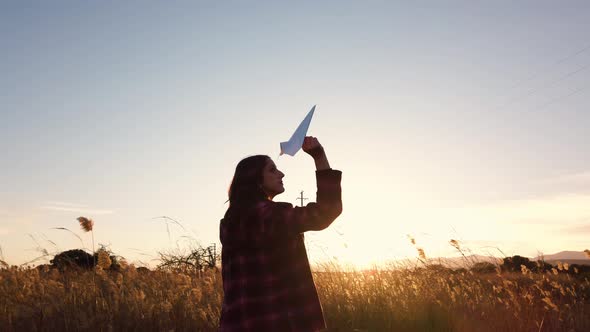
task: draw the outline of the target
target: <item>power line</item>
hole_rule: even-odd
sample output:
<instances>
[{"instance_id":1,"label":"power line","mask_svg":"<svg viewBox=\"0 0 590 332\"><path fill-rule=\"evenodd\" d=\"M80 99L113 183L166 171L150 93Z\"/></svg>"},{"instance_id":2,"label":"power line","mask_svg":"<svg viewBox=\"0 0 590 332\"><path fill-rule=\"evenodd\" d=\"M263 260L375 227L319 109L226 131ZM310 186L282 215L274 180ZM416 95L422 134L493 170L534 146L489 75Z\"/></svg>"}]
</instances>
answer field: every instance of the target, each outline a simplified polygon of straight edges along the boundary
<instances>
[{"instance_id":1,"label":"power line","mask_svg":"<svg viewBox=\"0 0 590 332\"><path fill-rule=\"evenodd\" d=\"M551 80L540 86L528 90L525 95L518 95L511 98L508 101L501 105L487 107L487 110L491 112L503 109L517 101L518 101L532 95L538 91L558 83L585 70L590 67L590 63L579 67L574 70L563 75L554 80ZM588 45L562 58L561 58L549 65L549 67L553 67L589 50L590 50L590 43ZM566 95L557 97L542 105L541 107L545 107L557 101L578 93L586 89L584 87ZM512 89L533 78L539 76L540 72L546 72L539 70L525 79L519 81L506 90L508 93Z\"/></svg>"},{"instance_id":2,"label":"power line","mask_svg":"<svg viewBox=\"0 0 590 332\"><path fill-rule=\"evenodd\" d=\"M553 67L566 61L572 58L589 50L590 50L590 44L556 61L548 66L548 68ZM511 90L519 86L523 83L529 81L534 78L538 76L542 71L538 70L531 75L524 79L516 82L517 83L513 85L508 89Z\"/></svg>"},{"instance_id":3,"label":"power line","mask_svg":"<svg viewBox=\"0 0 590 332\"><path fill-rule=\"evenodd\" d=\"M564 99L576 94L588 88L588 86L583 86L565 95L554 98L545 103L538 107L537 106L537 110L544 108L562 99Z\"/></svg>"},{"instance_id":4,"label":"power line","mask_svg":"<svg viewBox=\"0 0 590 332\"><path fill-rule=\"evenodd\" d=\"M517 96L511 99L506 103L495 110L503 109L516 102L532 95L538 91L551 86L564 80L565 79L575 75L590 67L590 64L586 64L560 77L555 80L547 82L547 84L544 84L539 87L534 88L530 89L527 93L523 95Z\"/></svg>"},{"instance_id":5,"label":"power line","mask_svg":"<svg viewBox=\"0 0 590 332\"><path fill-rule=\"evenodd\" d=\"M554 80L548 82L539 87L529 89L525 95L518 95L511 98L501 106L491 107L490 111L495 111L503 109L517 101L521 100L533 94L542 89L553 85L562 81L567 78L572 76L590 67L590 65L584 65L581 67L579 67L573 71L566 74ZM584 47L564 57L559 59L548 66L548 67L552 67L564 62L578 55L590 50L590 43ZM546 72L544 71L538 70L531 75L525 79L519 81L515 84L511 86L508 90L509 91L522 84L538 76L542 72ZM565 96L559 96L561 97L555 98L553 102L567 97Z\"/></svg>"}]
</instances>

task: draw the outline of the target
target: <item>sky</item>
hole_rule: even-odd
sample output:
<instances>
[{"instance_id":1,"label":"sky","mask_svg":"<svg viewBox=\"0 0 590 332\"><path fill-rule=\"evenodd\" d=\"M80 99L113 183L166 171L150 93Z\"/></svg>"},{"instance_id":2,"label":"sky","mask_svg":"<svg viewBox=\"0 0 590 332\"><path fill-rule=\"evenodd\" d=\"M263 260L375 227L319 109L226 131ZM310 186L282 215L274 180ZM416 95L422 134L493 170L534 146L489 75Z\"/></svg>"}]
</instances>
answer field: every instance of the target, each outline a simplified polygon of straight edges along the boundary
<instances>
[{"instance_id":1,"label":"sky","mask_svg":"<svg viewBox=\"0 0 590 332\"><path fill-rule=\"evenodd\" d=\"M155 266L159 252L188 250L197 245L219 244L218 224L227 208L227 191L237 163L246 156L267 153L284 173L285 192L274 199L297 205L301 190L308 201L315 201L314 161L304 153L279 157L279 142L287 140L313 105L318 105L307 135L316 136L325 149L332 168L342 170L343 213L326 231L305 233L309 257L313 263L328 261L362 266L418 256L410 235L429 257L460 255L448 242L455 238L468 253L533 256L567 250L581 251L590 247L590 144L588 139L590 83L590 3L585 1L401 2L383 1L261 2L20 1L0 3L0 259L19 265L42 255L75 248L92 248L92 235L81 230L75 218L82 216L93 218L95 246L102 244L134 263Z\"/></svg>"}]
</instances>

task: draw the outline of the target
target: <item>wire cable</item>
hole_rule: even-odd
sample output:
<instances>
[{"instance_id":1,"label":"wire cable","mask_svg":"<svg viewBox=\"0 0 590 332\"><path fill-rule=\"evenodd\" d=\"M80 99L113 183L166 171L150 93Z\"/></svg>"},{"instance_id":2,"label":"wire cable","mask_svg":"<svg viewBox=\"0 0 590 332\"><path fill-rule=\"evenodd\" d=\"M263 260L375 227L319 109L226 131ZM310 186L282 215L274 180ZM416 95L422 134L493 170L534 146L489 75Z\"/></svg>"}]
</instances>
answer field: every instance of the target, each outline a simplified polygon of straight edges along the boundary
<instances>
[{"instance_id":1,"label":"wire cable","mask_svg":"<svg viewBox=\"0 0 590 332\"><path fill-rule=\"evenodd\" d=\"M590 44L580 49L575 52L568 55L550 64L547 68L550 68L562 63L572 58L589 50L590 50ZM509 88L509 90L511 90L519 86L525 82L529 81L534 78L538 76L543 71L539 70L538 70L526 78L516 82L516 83Z\"/></svg>"},{"instance_id":2,"label":"wire cable","mask_svg":"<svg viewBox=\"0 0 590 332\"><path fill-rule=\"evenodd\" d=\"M587 86L583 86L565 95L554 98L543 104L537 107L536 110L539 110L544 108L562 99L564 99L576 94L577 94L587 89L589 87Z\"/></svg>"},{"instance_id":3,"label":"wire cable","mask_svg":"<svg viewBox=\"0 0 590 332\"><path fill-rule=\"evenodd\" d=\"M586 69L590 67L590 63L580 67L575 70L568 73L552 81L548 81L547 83L535 88L530 89L527 93L523 95L517 96L511 99L503 105L495 109L498 110L505 108L518 101L526 98L541 90L551 86L579 73Z\"/></svg>"}]
</instances>

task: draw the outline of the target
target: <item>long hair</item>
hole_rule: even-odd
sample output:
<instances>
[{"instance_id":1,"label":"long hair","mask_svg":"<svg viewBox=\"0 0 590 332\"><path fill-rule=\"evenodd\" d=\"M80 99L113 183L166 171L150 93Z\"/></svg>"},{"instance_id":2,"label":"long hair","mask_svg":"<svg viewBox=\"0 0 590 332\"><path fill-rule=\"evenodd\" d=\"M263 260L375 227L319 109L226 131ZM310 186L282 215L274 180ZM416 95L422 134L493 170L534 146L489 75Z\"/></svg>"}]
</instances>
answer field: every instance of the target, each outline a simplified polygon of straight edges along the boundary
<instances>
[{"instance_id":1,"label":"long hair","mask_svg":"<svg viewBox=\"0 0 590 332\"><path fill-rule=\"evenodd\" d=\"M244 205L267 199L267 196L261 186L263 179L263 171L269 159L271 158L266 155L255 155L242 159L237 165L228 193L230 207L235 207Z\"/></svg>"}]
</instances>

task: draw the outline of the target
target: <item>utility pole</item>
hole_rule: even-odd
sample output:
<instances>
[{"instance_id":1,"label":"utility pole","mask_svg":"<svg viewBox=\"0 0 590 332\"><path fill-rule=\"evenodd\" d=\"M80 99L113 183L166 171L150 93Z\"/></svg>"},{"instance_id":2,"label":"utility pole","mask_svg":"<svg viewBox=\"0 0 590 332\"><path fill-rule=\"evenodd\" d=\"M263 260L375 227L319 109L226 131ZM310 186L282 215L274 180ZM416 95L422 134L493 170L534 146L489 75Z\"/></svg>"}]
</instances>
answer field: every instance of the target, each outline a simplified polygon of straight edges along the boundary
<instances>
[{"instance_id":1,"label":"utility pole","mask_svg":"<svg viewBox=\"0 0 590 332\"><path fill-rule=\"evenodd\" d=\"M309 198L304 198L303 195L303 191L301 191L300 196L301 197L296 198L301 201L301 207L303 207L303 201L308 199Z\"/></svg>"},{"instance_id":2,"label":"utility pole","mask_svg":"<svg viewBox=\"0 0 590 332\"><path fill-rule=\"evenodd\" d=\"M215 267L216 265L217 257L216 248L216 244L214 243L212 243L206 250L208 258L208 262L206 263L210 266L208 267Z\"/></svg>"}]
</instances>

